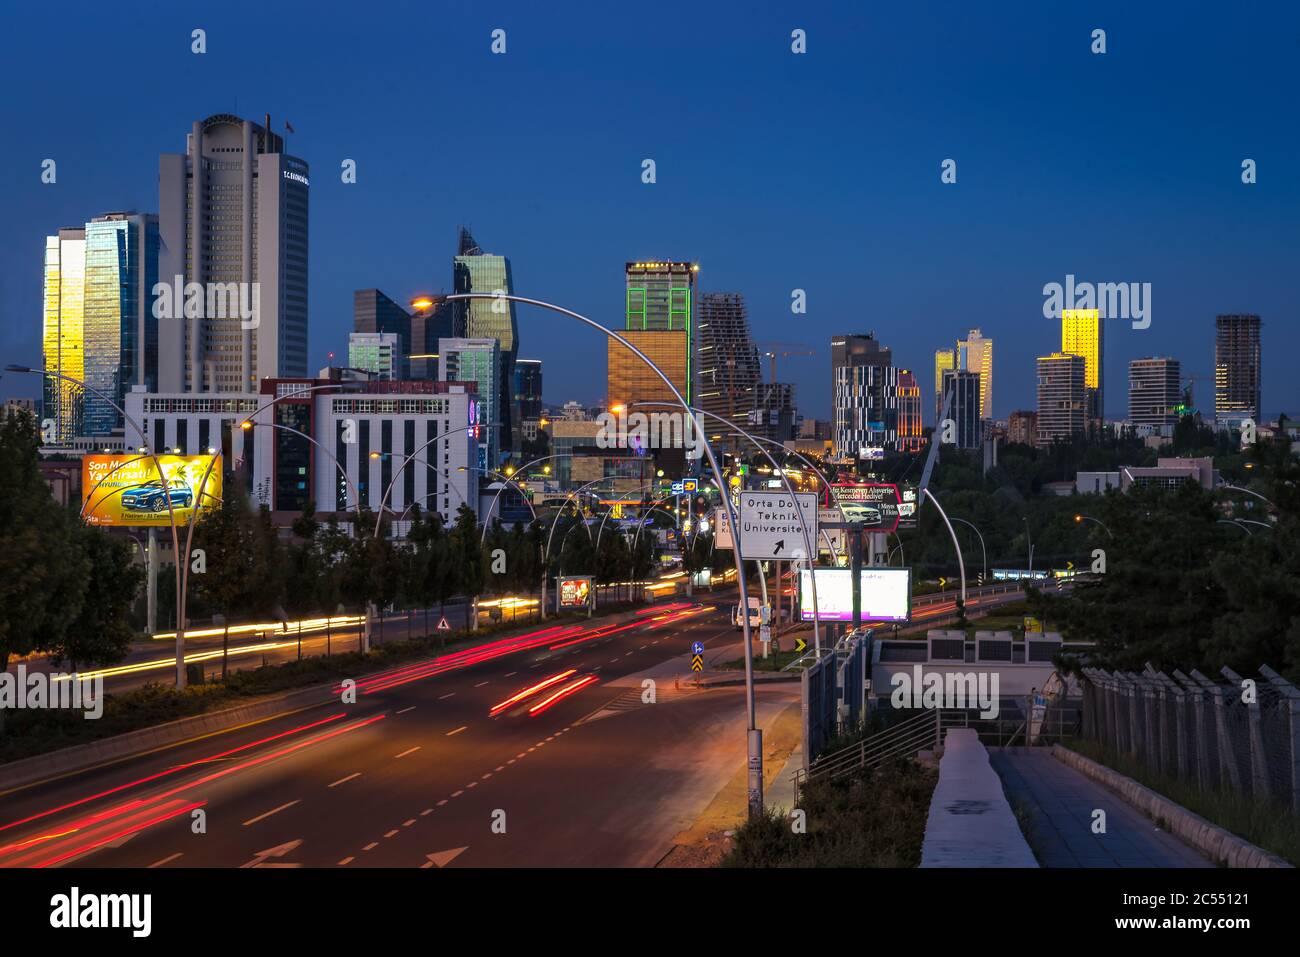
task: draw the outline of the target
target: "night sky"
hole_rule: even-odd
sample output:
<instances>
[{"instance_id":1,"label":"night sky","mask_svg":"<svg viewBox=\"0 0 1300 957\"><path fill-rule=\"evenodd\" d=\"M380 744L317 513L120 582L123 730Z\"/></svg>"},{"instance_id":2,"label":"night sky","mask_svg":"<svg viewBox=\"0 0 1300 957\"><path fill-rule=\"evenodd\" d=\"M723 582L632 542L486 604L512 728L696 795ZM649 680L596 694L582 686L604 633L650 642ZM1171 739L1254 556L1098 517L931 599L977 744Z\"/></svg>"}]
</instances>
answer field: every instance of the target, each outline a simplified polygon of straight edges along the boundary
<instances>
[{"instance_id":1,"label":"night sky","mask_svg":"<svg viewBox=\"0 0 1300 957\"><path fill-rule=\"evenodd\" d=\"M818 356L783 360L779 377L796 382L804 415L828 417L830 336L872 330L932 389L932 353L976 326L995 341L995 416L1034 406L1034 357L1060 347L1058 327L1041 316L1045 282L1151 282L1154 320L1145 332L1118 321L1107 323L1106 413L1125 414L1129 358L1171 354L1197 375L1197 406L1211 411L1214 314L1253 311L1264 318L1264 414L1300 411L1300 380L1285 357L1300 354L1295 288L1300 275L1300 126L1300 14L1295 3L856 3L667 4L494 2L141 4L138 12L103 3L8 6L0 34L6 140L0 155L0 352L6 362L39 363L44 236L110 210L157 211L158 153L182 151L190 122L222 111L293 126L286 149L311 164L310 372L346 349L354 289L376 286L397 298L449 288L457 225L468 224L485 249L511 257L517 293L558 302L617 327L622 319L624 260L673 258L700 262L701 290L743 292L757 340L804 344ZM603 399L605 342L565 319L521 308L521 355L544 360L547 402ZM0 397L37 394L35 378L4 375ZM791 315L791 290L807 290L808 315ZM40 183L42 159L58 161L58 184ZM193 28L207 30L208 53L190 53ZM1092 29L1107 30L1107 54L1090 53ZM507 30L507 54L490 53L492 29ZM358 184L340 182L340 162L357 160ZM807 30L808 53L791 54L792 29ZM1241 161L1258 162L1258 184L1241 184ZM943 159L957 160L957 184L939 182ZM642 159L657 161L657 184L641 184Z\"/></svg>"}]
</instances>

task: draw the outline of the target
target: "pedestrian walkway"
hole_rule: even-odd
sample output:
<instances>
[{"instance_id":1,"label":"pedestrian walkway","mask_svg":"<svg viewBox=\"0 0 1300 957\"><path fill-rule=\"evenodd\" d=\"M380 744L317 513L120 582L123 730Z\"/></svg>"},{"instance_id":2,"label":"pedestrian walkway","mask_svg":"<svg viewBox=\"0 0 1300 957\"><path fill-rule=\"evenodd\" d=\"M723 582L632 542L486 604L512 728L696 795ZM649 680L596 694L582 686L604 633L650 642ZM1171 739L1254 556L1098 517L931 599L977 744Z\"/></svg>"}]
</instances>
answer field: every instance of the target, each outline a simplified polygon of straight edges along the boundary
<instances>
[{"instance_id":1,"label":"pedestrian walkway","mask_svg":"<svg viewBox=\"0 0 1300 957\"><path fill-rule=\"evenodd\" d=\"M1111 791L1053 757L1047 748L992 748L990 762L1001 779L1006 795L1019 817L1040 866L1056 868L1129 867L1214 867L1208 859L1156 824ZM1105 811L1105 833L1094 833L1095 810Z\"/></svg>"}]
</instances>

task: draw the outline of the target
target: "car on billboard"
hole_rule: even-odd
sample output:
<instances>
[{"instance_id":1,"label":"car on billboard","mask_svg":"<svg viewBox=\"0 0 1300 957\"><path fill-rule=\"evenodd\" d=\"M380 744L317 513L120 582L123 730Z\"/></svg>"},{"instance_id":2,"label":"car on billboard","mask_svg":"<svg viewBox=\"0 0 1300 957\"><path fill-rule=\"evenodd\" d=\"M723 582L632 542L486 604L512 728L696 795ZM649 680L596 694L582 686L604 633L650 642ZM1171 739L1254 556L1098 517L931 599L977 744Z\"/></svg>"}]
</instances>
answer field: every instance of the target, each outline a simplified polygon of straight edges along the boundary
<instances>
[{"instance_id":1,"label":"car on billboard","mask_svg":"<svg viewBox=\"0 0 1300 957\"><path fill-rule=\"evenodd\" d=\"M191 508L193 501L193 492L189 486L173 478L167 483L169 488L165 490L163 480L155 480L123 489L121 496L122 509L133 511L158 512L167 510L168 497L172 508Z\"/></svg>"},{"instance_id":2,"label":"car on billboard","mask_svg":"<svg viewBox=\"0 0 1300 957\"><path fill-rule=\"evenodd\" d=\"M869 527L877 526L882 524L882 512L877 506L856 502L848 502L840 501L839 506L844 516L844 520L850 522L859 522Z\"/></svg>"}]
</instances>

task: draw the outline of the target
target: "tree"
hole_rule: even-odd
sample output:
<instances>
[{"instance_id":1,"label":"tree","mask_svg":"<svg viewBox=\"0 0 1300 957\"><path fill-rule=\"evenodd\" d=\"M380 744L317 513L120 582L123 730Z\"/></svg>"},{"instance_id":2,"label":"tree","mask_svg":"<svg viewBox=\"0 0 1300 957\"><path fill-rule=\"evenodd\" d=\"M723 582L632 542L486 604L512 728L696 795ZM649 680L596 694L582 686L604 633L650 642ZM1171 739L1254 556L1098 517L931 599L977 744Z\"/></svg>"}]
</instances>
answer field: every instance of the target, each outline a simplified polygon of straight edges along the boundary
<instances>
[{"instance_id":1,"label":"tree","mask_svg":"<svg viewBox=\"0 0 1300 957\"><path fill-rule=\"evenodd\" d=\"M449 583L454 582L453 594L457 590L471 600L471 617L475 614L478 598L483 592L485 579L483 558L477 521L475 513L463 502L457 510L455 522L448 537Z\"/></svg>"},{"instance_id":2,"label":"tree","mask_svg":"<svg viewBox=\"0 0 1300 957\"><path fill-rule=\"evenodd\" d=\"M77 534L79 548L90 569L85 582L85 591L78 614L62 638L47 648L57 666L67 659L75 670L76 662L104 664L122 661L137 633L127 622L130 609L145 578L145 571L133 563L134 546L126 541L111 538L102 529L82 524Z\"/></svg>"},{"instance_id":3,"label":"tree","mask_svg":"<svg viewBox=\"0 0 1300 957\"><path fill-rule=\"evenodd\" d=\"M238 612L249 613L262 601L261 584L257 579L264 566L257 553L261 550L250 504L243 489L235 482L223 483L223 499L221 508L204 513L194 528L194 548L204 551L204 573L189 575L191 586L223 617L222 681L228 673L229 619Z\"/></svg>"}]
</instances>

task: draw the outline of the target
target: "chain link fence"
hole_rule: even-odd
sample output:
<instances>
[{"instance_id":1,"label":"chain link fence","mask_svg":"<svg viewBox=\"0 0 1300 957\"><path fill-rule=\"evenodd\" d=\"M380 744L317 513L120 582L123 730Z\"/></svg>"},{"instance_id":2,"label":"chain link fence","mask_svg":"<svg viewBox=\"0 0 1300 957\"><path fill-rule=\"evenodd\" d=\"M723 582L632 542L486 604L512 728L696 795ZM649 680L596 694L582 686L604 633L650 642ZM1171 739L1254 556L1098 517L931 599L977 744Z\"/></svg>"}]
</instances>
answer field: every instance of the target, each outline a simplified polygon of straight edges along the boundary
<instances>
[{"instance_id":1,"label":"chain link fence","mask_svg":"<svg viewBox=\"0 0 1300 957\"><path fill-rule=\"evenodd\" d=\"M1083 668L1082 736L1138 759L1151 771L1194 783L1203 790L1226 789L1260 800L1276 802L1300 813L1300 690L1265 665L1260 667L1260 677L1247 679L1224 667L1221 680L1212 680L1194 669L1189 675L1177 670L1169 676L1149 666L1142 673Z\"/></svg>"}]
</instances>

